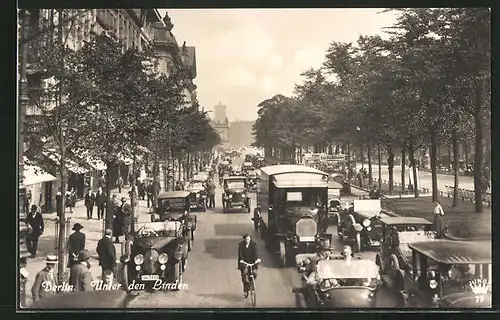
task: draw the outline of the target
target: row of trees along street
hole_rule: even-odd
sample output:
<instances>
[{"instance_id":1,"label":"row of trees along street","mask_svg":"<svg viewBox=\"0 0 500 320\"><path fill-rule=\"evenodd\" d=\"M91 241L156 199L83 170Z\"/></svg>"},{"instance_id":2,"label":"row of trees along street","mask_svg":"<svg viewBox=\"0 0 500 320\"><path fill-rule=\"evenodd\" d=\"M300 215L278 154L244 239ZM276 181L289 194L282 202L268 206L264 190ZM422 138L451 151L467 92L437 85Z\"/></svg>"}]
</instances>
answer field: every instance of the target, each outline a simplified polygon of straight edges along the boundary
<instances>
[{"instance_id":1,"label":"row of trees along street","mask_svg":"<svg viewBox=\"0 0 500 320\"><path fill-rule=\"evenodd\" d=\"M25 138L28 147L25 154L29 158L40 163L48 160L43 154L56 154L61 191L67 189L67 161L81 155L102 160L107 165L106 178L108 203L112 186L110 177L112 168L116 168L123 159L134 159L134 176L143 162L152 161L153 173L157 180L160 160L178 159L179 163L186 161L186 157L194 159L202 152L206 153L219 143L219 136L212 128L206 113L201 111L197 102L187 104L183 91L189 80L186 68L180 67L168 76L157 71L158 60L152 47L124 50L118 42L106 36L96 35L79 50L72 50L67 45L67 30L74 27L72 19L42 33L35 30L29 31L29 40L29 51L30 71L28 75L30 106L35 106L39 115L27 118ZM64 266L65 220L64 212L60 218L59 237L59 277L63 276ZM111 224L110 214L106 213L107 227ZM61 197L65 208L65 197Z\"/></svg>"},{"instance_id":2,"label":"row of trees along street","mask_svg":"<svg viewBox=\"0 0 500 320\"><path fill-rule=\"evenodd\" d=\"M389 189L393 190L394 180L393 173L395 149L401 150L402 164L407 156L411 167L416 168L415 151L423 147L429 147L432 176L432 200L438 199L437 162L437 146L452 146L455 178L454 207L458 204L458 151L460 143L468 142L475 146L474 166L475 212L483 212L482 196L485 190L485 156L485 137L490 134L491 109L490 92L491 67L490 44L490 11L485 8L472 8L434 9L422 8L385 10L399 14L395 24L384 29L389 39L384 39L379 36L362 36L354 43L332 42L327 50L325 60L321 68L308 70L302 74L306 80L296 86L293 97L277 95L258 104L258 118L254 126L255 144L266 149L266 154L281 154L282 158L294 158L296 149L305 146L315 146L315 150L324 150L326 146L336 146L346 152L350 161L352 151L355 147L368 149L369 178L372 185L372 151L383 149L388 156L389 176ZM401 180L404 188L405 171L403 167ZM415 197L419 197L418 190L414 188ZM416 169L411 173L416 177Z\"/></svg>"}]
</instances>

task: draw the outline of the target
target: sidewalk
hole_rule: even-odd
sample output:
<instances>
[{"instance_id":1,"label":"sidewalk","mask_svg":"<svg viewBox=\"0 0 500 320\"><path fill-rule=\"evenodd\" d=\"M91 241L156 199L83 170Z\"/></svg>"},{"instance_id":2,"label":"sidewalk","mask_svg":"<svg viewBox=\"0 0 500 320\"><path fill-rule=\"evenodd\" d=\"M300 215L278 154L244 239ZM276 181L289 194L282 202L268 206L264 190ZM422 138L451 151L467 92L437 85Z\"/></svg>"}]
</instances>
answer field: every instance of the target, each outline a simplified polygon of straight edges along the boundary
<instances>
[{"instance_id":1,"label":"sidewalk","mask_svg":"<svg viewBox=\"0 0 500 320\"><path fill-rule=\"evenodd\" d=\"M101 269L98 262L98 257L96 251L97 243L102 237L103 220L97 220L97 208L94 207L93 216L93 220L87 220L86 214L86 210L83 200L77 202L72 214L67 208L66 216L71 218L70 223L70 229L77 222L83 225L82 231L86 236L86 249L89 250L92 256L90 260L91 266L91 272L94 279L100 278L101 273ZM39 240L37 255L35 258L28 258L27 269L29 273L26 285L27 301L28 307L32 302L31 288L37 273L45 267L44 258L49 254L55 254L56 237L55 236L55 224L56 212L48 214L43 214L45 226L45 231ZM140 222L150 220L146 200L139 200L135 213ZM128 194L129 188L122 188L122 192L118 194L118 189L112 190L112 195L116 193L118 201L122 197L128 198L128 204L130 201ZM118 260L121 254L121 244L115 244ZM74 232L69 229L68 235ZM119 240L123 241L123 235ZM67 253L64 258L67 260Z\"/></svg>"},{"instance_id":2,"label":"sidewalk","mask_svg":"<svg viewBox=\"0 0 500 320\"><path fill-rule=\"evenodd\" d=\"M467 202L460 202L458 208L452 208L452 198L441 198L439 199L445 213L444 219L444 223L447 227L447 237L455 239L491 239L491 207L485 207L484 212L479 214L474 212L474 204ZM400 216L408 216L421 217L432 222L434 218L433 211L435 206L432 201L432 197L420 197L418 198L387 198L382 201L383 208Z\"/></svg>"}]
</instances>

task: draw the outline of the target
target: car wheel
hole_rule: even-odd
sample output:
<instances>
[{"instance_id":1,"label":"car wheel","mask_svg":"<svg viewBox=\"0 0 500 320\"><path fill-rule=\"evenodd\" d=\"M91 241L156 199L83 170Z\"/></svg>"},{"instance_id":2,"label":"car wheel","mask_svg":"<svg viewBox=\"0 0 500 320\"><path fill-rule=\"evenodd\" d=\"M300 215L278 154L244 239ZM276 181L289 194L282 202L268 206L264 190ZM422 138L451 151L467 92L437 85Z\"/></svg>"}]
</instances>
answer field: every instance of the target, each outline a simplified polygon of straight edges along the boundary
<instances>
[{"instance_id":1,"label":"car wheel","mask_svg":"<svg viewBox=\"0 0 500 320\"><path fill-rule=\"evenodd\" d=\"M193 228L191 231L191 239L193 242L195 238L194 234L195 236L195 231Z\"/></svg>"},{"instance_id":2,"label":"car wheel","mask_svg":"<svg viewBox=\"0 0 500 320\"><path fill-rule=\"evenodd\" d=\"M357 232L354 240L354 248L356 251L357 252L361 252L361 237L359 232Z\"/></svg>"},{"instance_id":3,"label":"car wheel","mask_svg":"<svg viewBox=\"0 0 500 320\"><path fill-rule=\"evenodd\" d=\"M281 267L286 267L287 264L286 247L284 240L280 240L279 245L279 253L280 263Z\"/></svg>"},{"instance_id":4,"label":"car wheel","mask_svg":"<svg viewBox=\"0 0 500 320\"><path fill-rule=\"evenodd\" d=\"M303 293L301 292L296 292L295 294L296 302L296 306L297 308L306 309L307 307L306 299L305 298Z\"/></svg>"},{"instance_id":5,"label":"car wheel","mask_svg":"<svg viewBox=\"0 0 500 320\"><path fill-rule=\"evenodd\" d=\"M129 281L128 265L127 263L123 263L123 267L121 269L122 284L128 291Z\"/></svg>"},{"instance_id":6,"label":"car wheel","mask_svg":"<svg viewBox=\"0 0 500 320\"><path fill-rule=\"evenodd\" d=\"M192 242L191 237L188 237L188 252L192 251Z\"/></svg>"},{"instance_id":7,"label":"car wheel","mask_svg":"<svg viewBox=\"0 0 500 320\"><path fill-rule=\"evenodd\" d=\"M183 267L182 265L182 261L179 261L175 263L175 264L172 271L173 273L173 283L181 283L182 281L182 271Z\"/></svg>"}]
</instances>

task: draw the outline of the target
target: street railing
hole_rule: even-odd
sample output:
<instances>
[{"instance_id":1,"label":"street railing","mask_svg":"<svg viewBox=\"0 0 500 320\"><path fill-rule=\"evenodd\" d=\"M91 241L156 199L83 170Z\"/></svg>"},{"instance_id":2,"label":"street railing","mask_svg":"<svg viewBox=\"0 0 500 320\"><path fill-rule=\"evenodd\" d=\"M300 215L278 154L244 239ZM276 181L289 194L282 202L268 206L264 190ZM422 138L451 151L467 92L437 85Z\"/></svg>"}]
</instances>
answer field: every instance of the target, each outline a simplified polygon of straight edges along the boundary
<instances>
[{"instance_id":1,"label":"street railing","mask_svg":"<svg viewBox=\"0 0 500 320\"><path fill-rule=\"evenodd\" d=\"M471 202L475 202L475 191L466 189L458 188L458 197L464 201ZM483 202L487 204L490 208L492 200L490 191L483 194L483 199L482 197ZM447 185L445 194L448 198L453 197L455 187ZM443 196L443 194L440 195Z\"/></svg>"}]
</instances>

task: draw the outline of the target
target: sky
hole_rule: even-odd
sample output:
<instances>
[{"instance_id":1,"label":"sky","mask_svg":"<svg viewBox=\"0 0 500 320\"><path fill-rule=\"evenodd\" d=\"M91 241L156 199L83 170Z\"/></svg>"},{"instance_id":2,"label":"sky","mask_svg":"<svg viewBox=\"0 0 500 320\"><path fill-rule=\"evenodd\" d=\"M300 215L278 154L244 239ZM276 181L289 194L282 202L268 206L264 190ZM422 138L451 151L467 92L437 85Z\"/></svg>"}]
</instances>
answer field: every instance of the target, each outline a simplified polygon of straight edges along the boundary
<instances>
[{"instance_id":1,"label":"sky","mask_svg":"<svg viewBox=\"0 0 500 320\"><path fill-rule=\"evenodd\" d=\"M257 104L277 94L292 96L295 83L301 83L302 78L300 74L310 68L319 68L325 59L325 53L332 41L345 42L355 42L360 35L378 35L385 36L382 28L392 25L396 19L395 13L379 13L383 9L269 9L265 10L223 9L158 9L162 17L168 12L174 26L172 32L181 46L185 40L187 46L196 46L197 77L194 81L197 86L197 95L201 106L208 110L213 110L214 105L221 103L227 106L227 116L229 121L244 120L255 120L257 116Z\"/></svg>"}]
</instances>

